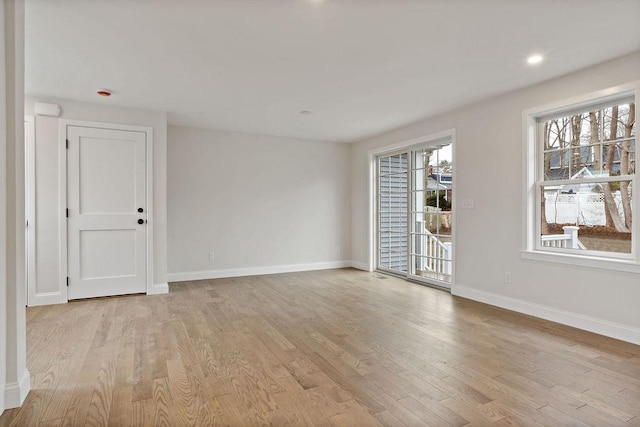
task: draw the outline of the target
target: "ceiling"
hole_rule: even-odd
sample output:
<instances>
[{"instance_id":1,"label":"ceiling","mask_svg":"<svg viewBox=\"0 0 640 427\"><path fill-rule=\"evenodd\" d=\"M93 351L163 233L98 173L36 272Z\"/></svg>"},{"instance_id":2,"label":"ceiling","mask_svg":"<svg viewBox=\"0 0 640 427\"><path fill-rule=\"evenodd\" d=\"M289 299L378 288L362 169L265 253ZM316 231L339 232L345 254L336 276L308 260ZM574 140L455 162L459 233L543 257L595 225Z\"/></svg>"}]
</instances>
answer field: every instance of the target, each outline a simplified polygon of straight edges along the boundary
<instances>
[{"instance_id":1,"label":"ceiling","mask_svg":"<svg viewBox=\"0 0 640 427\"><path fill-rule=\"evenodd\" d=\"M170 124L321 140L351 142L373 136L459 106L581 69L640 49L640 0L319 0L26 0L26 94L164 111ZM544 61L536 66L527 65L526 58L534 52L544 55ZM101 98L94 93L101 88L112 89L113 97Z\"/></svg>"}]
</instances>

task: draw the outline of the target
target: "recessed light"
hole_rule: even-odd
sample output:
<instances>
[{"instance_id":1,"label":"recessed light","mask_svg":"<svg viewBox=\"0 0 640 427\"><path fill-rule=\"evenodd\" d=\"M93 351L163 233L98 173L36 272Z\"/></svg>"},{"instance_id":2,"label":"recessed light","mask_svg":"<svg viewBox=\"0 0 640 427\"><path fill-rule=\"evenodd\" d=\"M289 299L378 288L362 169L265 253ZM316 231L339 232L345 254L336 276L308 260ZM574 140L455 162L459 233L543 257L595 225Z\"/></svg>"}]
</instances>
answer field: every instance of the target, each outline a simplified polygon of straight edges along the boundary
<instances>
[{"instance_id":1,"label":"recessed light","mask_svg":"<svg viewBox=\"0 0 640 427\"><path fill-rule=\"evenodd\" d=\"M542 62L543 58L542 56L538 54L536 54L529 56L527 59L527 63L531 65L534 65L539 63Z\"/></svg>"},{"instance_id":2,"label":"recessed light","mask_svg":"<svg viewBox=\"0 0 640 427\"><path fill-rule=\"evenodd\" d=\"M311 112L307 110L302 110L304 111L300 111L300 114L305 115L310 115L311 113Z\"/></svg>"}]
</instances>

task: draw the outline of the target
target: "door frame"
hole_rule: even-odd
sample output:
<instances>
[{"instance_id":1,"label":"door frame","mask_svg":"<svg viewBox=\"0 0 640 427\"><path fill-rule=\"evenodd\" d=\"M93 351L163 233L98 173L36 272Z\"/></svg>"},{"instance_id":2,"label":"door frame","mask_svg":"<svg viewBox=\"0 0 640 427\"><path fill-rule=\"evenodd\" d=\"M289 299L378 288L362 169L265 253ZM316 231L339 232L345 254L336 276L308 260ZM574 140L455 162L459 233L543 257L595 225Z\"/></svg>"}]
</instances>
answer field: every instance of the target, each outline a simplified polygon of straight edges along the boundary
<instances>
[{"instance_id":1,"label":"door frame","mask_svg":"<svg viewBox=\"0 0 640 427\"><path fill-rule=\"evenodd\" d=\"M153 207L153 131L152 127L126 125L101 122L61 119L59 125L58 151L59 155L59 204L60 234L59 267L60 303L68 302L67 282L68 270L68 256L67 252L68 240L67 219L66 215L67 203L67 128L71 126L95 128L113 130L141 132L146 134L145 158L146 164L146 181L145 185L147 212L146 255L146 295L153 294L153 226L154 222Z\"/></svg>"},{"instance_id":2,"label":"door frame","mask_svg":"<svg viewBox=\"0 0 640 427\"><path fill-rule=\"evenodd\" d=\"M377 270L377 230L378 226L377 211L377 189L378 183L377 160L378 156L422 147L425 144L447 138L451 140L452 148L452 162L454 166L457 156L456 129L452 128L443 131L434 133L393 144L373 149L368 151L369 175L368 183L369 213L368 271L373 272ZM454 167L452 185L452 221L454 225L452 233L452 272L450 289L441 287L437 282L406 276L400 276L412 281L422 283L452 292L455 285L457 266L457 218L458 200L456 188L457 184L457 173Z\"/></svg>"},{"instance_id":3,"label":"door frame","mask_svg":"<svg viewBox=\"0 0 640 427\"><path fill-rule=\"evenodd\" d=\"M27 306L34 305L37 299L36 288L36 200L35 141L35 116L26 114L24 118L25 126L25 204L26 250L25 254L26 258L26 302Z\"/></svg>"}]
</instances>

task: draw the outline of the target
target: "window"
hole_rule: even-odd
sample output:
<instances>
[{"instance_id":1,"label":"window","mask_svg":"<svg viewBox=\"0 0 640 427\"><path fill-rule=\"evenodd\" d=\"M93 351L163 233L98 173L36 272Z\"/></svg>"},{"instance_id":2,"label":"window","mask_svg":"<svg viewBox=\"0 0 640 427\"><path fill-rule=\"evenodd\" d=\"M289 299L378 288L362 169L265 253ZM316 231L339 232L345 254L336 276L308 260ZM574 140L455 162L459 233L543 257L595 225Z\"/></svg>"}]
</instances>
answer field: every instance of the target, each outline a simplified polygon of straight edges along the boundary
<instances>
[{"instance_id":1,"label":"window","mask_svg":"<svg viewBox=\"0 0 640 427\"><path fill-rule=\"evenodd\" d=\"M612 95L585 97L577 102L526 112L527 158L528 229L527 246L528 252L550 253L575 257L627 260L635 263L639 262L637 249L638 225L633 222L633 212L638 203L633 196L636 185L636 128L635 87L630 86Z\"/></svg>"}]
</instances>

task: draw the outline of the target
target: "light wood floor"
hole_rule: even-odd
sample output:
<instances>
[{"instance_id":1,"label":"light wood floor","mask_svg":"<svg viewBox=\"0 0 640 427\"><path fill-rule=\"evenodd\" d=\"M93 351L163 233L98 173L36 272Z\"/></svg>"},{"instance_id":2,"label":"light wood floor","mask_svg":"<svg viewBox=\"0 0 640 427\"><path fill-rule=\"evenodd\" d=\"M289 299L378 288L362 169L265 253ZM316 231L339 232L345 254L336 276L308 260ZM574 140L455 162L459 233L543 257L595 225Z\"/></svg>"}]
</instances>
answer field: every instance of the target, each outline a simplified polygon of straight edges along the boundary
<instances>
[{"instance_id":1,"label":"light wood floor","mask_svg":"<svg viewBox=\"0 0 640 427\"><path fill-rule=\"evenodd\" d=\"M32 389L22 409L7 411L0 419L0 426L127 425L177 426L188 425L410 425L459 426L470 425L549 425L640 426L640 347L480 304L395 278L346 269L172 284L168 295L110 298L28 309L28 364L32 377Z\"/></svg>"}]
</instances>

